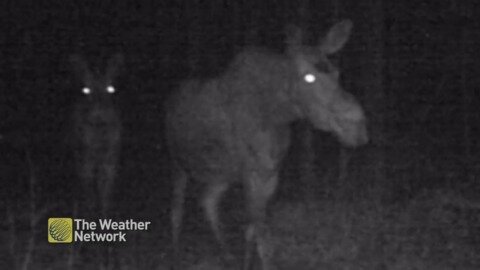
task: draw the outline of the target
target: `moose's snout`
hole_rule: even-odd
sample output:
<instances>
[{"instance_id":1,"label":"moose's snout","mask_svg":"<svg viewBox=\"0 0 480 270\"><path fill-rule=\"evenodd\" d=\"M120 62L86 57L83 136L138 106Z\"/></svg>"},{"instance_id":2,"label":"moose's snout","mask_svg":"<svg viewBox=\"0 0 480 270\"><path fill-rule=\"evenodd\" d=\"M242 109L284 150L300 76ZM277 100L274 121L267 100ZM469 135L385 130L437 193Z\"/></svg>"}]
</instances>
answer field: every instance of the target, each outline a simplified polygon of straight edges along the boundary
<instances>
[{"instance_id":1,"label":"moose's snout","mask_svg":"<svg viewBox=\"0 0 480 270\"><path fill-rule=\"evenodd\" d=\"M343 128L344 130L340 133L339 138L342 144L343 144L348 147L357 147L368 143L369 142L369 138L366 123L365 121L362 121L358 122L349 123Z\"/></svg>"},{"instance_id":2,"label":"moose's snout","mask_svg":"<svg viewBox=\"0 0 480 270\"><path fill-rule=\"evenodd\" d=\"M330 124L333 132L342 144L348 147L357 147L368 143L369 139L367 124L364 112L360 105L353 99L347 99L342 102L340 102L341 106L337 106L334 110L334 116L332 116Z\"/></svg>"}]
</instances>

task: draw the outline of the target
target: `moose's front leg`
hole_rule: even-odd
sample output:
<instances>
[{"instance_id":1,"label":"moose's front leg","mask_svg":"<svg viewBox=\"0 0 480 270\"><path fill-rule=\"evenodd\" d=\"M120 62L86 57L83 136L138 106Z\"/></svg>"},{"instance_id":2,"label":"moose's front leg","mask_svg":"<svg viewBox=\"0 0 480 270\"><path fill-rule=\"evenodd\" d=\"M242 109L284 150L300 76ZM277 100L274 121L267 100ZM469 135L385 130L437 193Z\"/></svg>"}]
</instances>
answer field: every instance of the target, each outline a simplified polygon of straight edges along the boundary
<instances>
[{"instance_id":1,"label":"moose's front leg","mask_svg":"<svg viewBox=\"0 0 480 270\"><path fill-rule=\"evenodd\" d=\"M260 171L252 171L249 176L245 181L245 185L247 204L247 208L250 220L246 232L246 243L244 263L244 270L251 269L251 265L254 260L255 249L261 264L261 269L266 270L271 269L271 261L273 254L273 248L269 239L269 232L267 223L266 214L267 203L275 191L278 180L278 175L276 171L266 170Z\"/></svg>"},{"instance_id":2,"label":"moose's front leg","mask_svg":"<svg viewBox=\"0 0 480 270\"><path fill-rule=\"evenodd\" d=\"M96 209L96 195L95 197L97 191L96 186L97 185L95 172L96 168L96 161L94 155L87 148L87 151L81 152L76 155L79 155L77 163L77 171L79 178L81 190L79 190L78 203L79 201L82 215L91 215L95 213Z\"/></svg>"},{"instance_id":3,"label":"moose's front leg","mask_svg":"<svg viewBox=\"0 0 480 270\"><path fill-rule=\"evenodd\" d=\"M284 155L288 148L289 140L289 134L288 130L281 132L275 128L269 128L265 129L261 129L252 135L248 137L246 165L243 182L244 187L246 194L246 199L249 221L246 233L246 243L244 263L244 270L251 269L251 265L254 260L253 255L257 254L260 260L262 270L272 269L271 263L273 255L273 250L272 241L269 240L270 236L267 223L267 204L277 188L278 179L279 165Z\"/></svg>"}]
</instances>

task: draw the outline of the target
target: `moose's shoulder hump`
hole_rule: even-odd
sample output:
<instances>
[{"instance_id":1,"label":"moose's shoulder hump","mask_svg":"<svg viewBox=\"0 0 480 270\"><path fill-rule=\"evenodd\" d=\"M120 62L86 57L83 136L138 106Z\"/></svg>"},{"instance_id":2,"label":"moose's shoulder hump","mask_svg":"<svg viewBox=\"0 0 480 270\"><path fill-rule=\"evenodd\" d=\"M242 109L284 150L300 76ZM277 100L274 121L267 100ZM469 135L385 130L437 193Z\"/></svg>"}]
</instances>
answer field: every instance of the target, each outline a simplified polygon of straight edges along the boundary
<instances>
[{"instance_id":1,"label":"moose's shoulder hump","mask_svg":"<svg viewBox=\"0 0 480 270\"><path fill-rule=\"evenodd\" d=\"M282 60L285 57L280 54L272 51L266 48L260 47L255 47L247 47L238 53L236 55L232 61L233 65L247 65L258 66L270 62Z\"/></svg>"}]
</instances>

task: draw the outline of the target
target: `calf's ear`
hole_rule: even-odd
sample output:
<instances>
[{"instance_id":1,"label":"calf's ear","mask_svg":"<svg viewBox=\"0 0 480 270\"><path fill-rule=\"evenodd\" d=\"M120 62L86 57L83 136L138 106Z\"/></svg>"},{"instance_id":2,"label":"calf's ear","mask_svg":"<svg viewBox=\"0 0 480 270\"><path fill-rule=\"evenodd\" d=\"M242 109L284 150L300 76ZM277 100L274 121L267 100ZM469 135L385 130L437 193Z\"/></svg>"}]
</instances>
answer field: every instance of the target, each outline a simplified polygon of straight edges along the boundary
<instances>
[{"instance_id":1,"label":"calf's ear","mask_svg":"<svg viewBox=\"0 0 480 270\"><path fill-rule=\"evenodd\" d=\"M79 80L80 79L84 83L88 82L91 78L91 72L89 68L87 63L84 58L77 54L74 54L69 56L69 61L73 71Z\"/></svg>"},{"instance_id":2,"label":"calf's ear","mask_svg":"<svg viewBox=\"0 0 480 270\"><path fill-rule=\"evenodd\" d=\"M123 54L119 53L116 54L110 58L107 64L106 73L107 78L114 79L120 72L124 65L124 58Z\"/></svg>"}]
</instances>

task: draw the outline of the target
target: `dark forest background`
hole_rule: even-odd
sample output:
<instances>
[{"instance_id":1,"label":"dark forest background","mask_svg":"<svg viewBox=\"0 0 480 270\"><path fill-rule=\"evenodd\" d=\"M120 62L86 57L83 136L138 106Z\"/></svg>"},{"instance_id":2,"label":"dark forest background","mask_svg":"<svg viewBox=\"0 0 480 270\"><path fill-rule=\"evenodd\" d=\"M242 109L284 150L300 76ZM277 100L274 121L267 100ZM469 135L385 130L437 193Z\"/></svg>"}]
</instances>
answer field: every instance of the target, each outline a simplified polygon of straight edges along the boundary
<instances>
[{"instance_id":1,"label":"dark forest background","mask_svg":"<svg viewBox=\"0 0 480 270\"><path fill-rule=\"evenodd\" d=\"M263 46L280 53L284 48L284 29L287 24L297 24L307 33L306 41L313 44L337 21L347 18L354 22L353 34L345 48L334 57L342 73L343 86L360 100L367 114L372 143L356 150L343 149L331 135L312 130L307 123L295 123L292 146L285 164L279 189L272 204L272 220L278 231L297 233L313 240L293 240L279 232L278 245L285 250L277 256L285 269L298 268L352 269L441 269L477 269L480 264L479 146L480 100L479 92L480 4L475 1L372 1L329 0L192 1L3 1L0 5L0 185L2 230L4 269L57 269L72 253L46 246L44 228L47 216L72 216L71 180L74 176L68 148L64 142L78 85L67 60L72 53L79 53L94 63L120 51L125 57L124 71L118 84L121 113L125 128L120 174L115 192L119 218L151 219L156 225L152 233L136 236L136 242L116 249L115 254L129 254L123 262L125 269L161 269L169 260L169 209L171 190L163 131L164 104L181 80L189 78L211 78L223 71L236 53L246 46ZM204 250L192 257L211 257L212 237L191 195L184 239L192 249ZM233 191L224 208L227 229L242 223L239 192ZM190 258L190 269L202 268ZM284 219L290 216L296 216L293 226ZM234 241L239 232L231 228ZM309 204L306 210L297 204ZM194 185L189 193L196 194ZM323 243L321 250L315 243ZM74 265L81 265L81 258Z\"/></svg>"}]
</instances>

